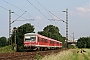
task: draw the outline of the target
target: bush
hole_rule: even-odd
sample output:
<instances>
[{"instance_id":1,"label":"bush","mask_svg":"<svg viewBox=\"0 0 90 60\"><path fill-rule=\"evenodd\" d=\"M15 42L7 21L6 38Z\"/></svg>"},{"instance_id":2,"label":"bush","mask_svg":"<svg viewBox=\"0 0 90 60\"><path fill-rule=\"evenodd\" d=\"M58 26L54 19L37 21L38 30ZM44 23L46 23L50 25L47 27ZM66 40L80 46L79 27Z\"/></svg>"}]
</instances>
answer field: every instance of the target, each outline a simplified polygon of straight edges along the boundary
<instances>
[{"instance_id":1,"label":"bush","mask_svg":"<svg viewBox=\"0 0 90 60\"><path fill-rule=\"evenodd\" d=\"M24 47L22 46L17 46L17 51L19 52L23 52L24 51Z\"/></svg>"}]
</instances>

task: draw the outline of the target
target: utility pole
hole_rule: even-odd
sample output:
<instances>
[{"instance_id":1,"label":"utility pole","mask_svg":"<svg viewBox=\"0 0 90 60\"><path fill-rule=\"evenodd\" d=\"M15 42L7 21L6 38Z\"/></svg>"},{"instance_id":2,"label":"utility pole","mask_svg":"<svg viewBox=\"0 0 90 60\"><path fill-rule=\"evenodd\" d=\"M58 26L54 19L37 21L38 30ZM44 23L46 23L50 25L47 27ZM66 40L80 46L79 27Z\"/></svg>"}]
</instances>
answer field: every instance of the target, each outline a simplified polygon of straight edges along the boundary
<instances>
[{"instance_id":1,"label":"utility pole","mask_svg":"<svg viewBox=\"0 0 90 60\"><path fill-rule=\"evenodd\" d=\"M9 10L9 40L10 38L9 44L12 45L11 34L11 13L15 13L10 11L12 10Z\"/></svg>"},{"instance_id":2,"label":"utility pole","mask_svg":"<svg viewBox=\"0 0 90 60\"><path fill-rule=\"evenodd\" d=\"M11 46L11 38L10 40L11 34L11 10L9 10L9 40L10 38L9 43Z\"/></svg>"},{"instance_id":3,"label":"utility pole","mask_svg":"<svg viewBox=\"0 0 90 60\"><path fill-rule=\"evenodd\" d=\"M66 39L67 43L66 44L68 49L68 9L66 9Z\"/></svg>"},{"instance_id":4,"label":"utility pole","mask_svg":"<svg viewBox=\"0 0 90 60\"><path fill-rule=\"evenodd\" d=\"M73 45L74 43L74 32L72 33L73 35Z\"/></svg>"},{"instance_id":5,"label":"utility pole","mask_svg":"<svg viewBox=\"0 0 90 60\"><path fill-rule=\"evenodd\" d=\"M14 37L15 41L15 45L14 49L17 53L17 45L16 34L17 28L15 26L13 29L15 33Z\"/></svg>"},{"instance_id":6,"label":"utility pole","mask_svg":"<svg viewBox=\"0 0 90 60\"><path fill-rule=\"evenodd\" d=\"M65 9L67 10L62 12L66 12L66 46L68 49L68 9Z\"/></svg>"}]
</instances>

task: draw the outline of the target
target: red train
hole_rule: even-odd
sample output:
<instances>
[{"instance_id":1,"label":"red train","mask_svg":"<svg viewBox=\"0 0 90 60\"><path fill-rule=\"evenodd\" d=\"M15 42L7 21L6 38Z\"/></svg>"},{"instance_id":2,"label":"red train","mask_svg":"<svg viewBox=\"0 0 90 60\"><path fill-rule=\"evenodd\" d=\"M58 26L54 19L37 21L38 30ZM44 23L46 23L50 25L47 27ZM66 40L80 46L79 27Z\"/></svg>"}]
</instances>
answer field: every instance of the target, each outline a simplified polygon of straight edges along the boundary
<instances>
[{"instance_id":1,"label":"red train","mask_svg":"<svg viewBox=\"0 0 90 60\"><path fill-rule=\"evenodd\" d=\"M25 50L42 50L53 49L62 48L62 42L56 40L43 36L39 34L33 33L28 33L24 35L24 46Z\"/></svg>"}]
</instances>

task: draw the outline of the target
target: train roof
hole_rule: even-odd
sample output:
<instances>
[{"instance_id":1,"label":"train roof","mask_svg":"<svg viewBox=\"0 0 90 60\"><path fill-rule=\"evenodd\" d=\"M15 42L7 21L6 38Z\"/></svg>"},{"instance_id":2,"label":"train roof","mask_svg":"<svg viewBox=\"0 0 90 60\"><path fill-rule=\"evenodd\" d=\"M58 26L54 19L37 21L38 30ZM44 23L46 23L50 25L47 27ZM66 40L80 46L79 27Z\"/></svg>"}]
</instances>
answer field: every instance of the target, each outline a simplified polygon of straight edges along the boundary
<instances>
[{"instance_id":1,"label":"train roof","mask_svg":"<svg viewBox=\"0 0 90 60\"><path fill-rule=\"evenodd\" d=\"M48 37L38 34L37 35L43 38L49 39L53 41L56 41L61 43L63 43L59 41Z\"/></svg>"},{"instance_id":2,"label":"train roof","mask_svg":"<svg viewBox=\"0 0 90 60\"><path fill-rule=\"evenodd\" d=\"M27 34L23 34L26 35L36 35L36 33L25 33Z\"/></svg>"}]
</instances>

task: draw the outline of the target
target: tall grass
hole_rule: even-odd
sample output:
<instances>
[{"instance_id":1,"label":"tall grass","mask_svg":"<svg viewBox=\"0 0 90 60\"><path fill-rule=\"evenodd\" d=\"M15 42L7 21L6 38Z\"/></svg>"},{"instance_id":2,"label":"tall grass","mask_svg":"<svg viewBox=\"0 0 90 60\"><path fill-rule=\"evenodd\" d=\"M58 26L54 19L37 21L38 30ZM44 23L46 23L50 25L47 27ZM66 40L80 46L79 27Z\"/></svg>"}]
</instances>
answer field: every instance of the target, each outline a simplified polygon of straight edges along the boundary
<instances>
[{"instance_id":1,"label":"tall grass","mask_svg":"<svg viewBox=\"0 0 90 60\"><path fill-rule=\"evenodd\" d=\"M1 47L0 49L0 53L5 53L10 52L14 52L14 49L13 51L11 46L4 46L6 47Z\"/></svg>"},{"instance_id":2,"label":"tall grass","mask_svg":"<svg viewBox=\"0 0 90 60\"><path fill-rule=\"evenodd\" d=\"M90 60L88 57L89 56L86 56L83 52L84 59L86 60Z\"/></svg>"},{"instance_id":3,"label":"tall grass","mask_svg":"<svg viewBox=\"0 0 90 60\"><path fill-rule=\"evenodd\" d=\"M72 50L73 54L72 56L72 60L78 60L78 54L77 52L76 54L77 50Z\"/></svg>"},{"instance_id":4,"label":"tall grass","mask_svg":"<svg viewBox=\"0 0 90 60\"><path fill-rule=\"evenodd\" d=\"M76 57L74 56L73 56L76 51L71 49L69 50L63 51L56 54L48 55L50 56L46 56L41 60L72 60L72 58ZM72 53L72 51L73 51L73 52Z\"/></svg>"},{"instance_id":5,"label":"tall grass","mask_svg":"<svg viewBox=\"0 0 90 60\"><path fill-rule=\"evenodd\" d=\"M81 54L81 49L71 49L69 50L60 52L56 54L52 54L44 57L42 60L90 60L90 49L82 49L86 51L87 52L82 52ZM78 53L76 52L79 51Z\"/></svg>"},{"instance_id":6,"label":"tall grass","mask_svg":"<svg viewBox=\"0 0 90 60\"><path fill-rule=\"evenodd\" d=\"M85 50L87 55L83 54L83 55L86 60L90 60L90 49L83 49Z\"/></svg>"}]
</instances>

